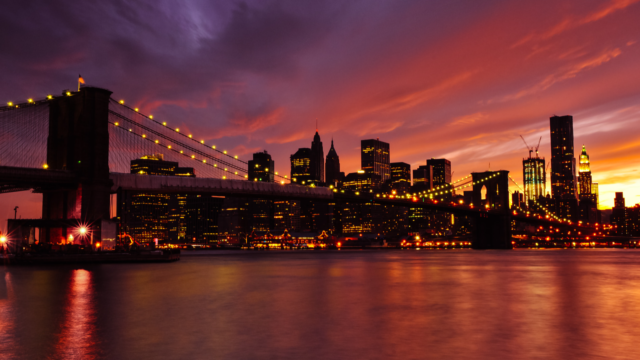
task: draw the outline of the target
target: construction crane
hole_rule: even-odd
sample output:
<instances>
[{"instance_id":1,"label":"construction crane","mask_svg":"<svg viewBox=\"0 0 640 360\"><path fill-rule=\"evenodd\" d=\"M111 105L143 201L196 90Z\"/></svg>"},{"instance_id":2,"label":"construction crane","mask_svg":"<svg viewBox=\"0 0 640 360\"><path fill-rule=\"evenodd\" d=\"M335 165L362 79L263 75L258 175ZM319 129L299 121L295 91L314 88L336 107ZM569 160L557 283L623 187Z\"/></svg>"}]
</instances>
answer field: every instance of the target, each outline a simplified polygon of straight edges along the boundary
<instances>
[{"instance_id":1,"label":"construction crane","mask_svg":"<svg viewBox=\"0 0 640 360\"><path fill-rule=\"evenodd\" d=\"M531 158L533 152L535 151L537 157L538 154L538 151L541 141L542 136L541 136L537 145L535 148L529 146L526 142L526 141L522 135L520 135L520 136L525 144L526 147L529 152L529 158Z\"/></svg>"}]
</instances>

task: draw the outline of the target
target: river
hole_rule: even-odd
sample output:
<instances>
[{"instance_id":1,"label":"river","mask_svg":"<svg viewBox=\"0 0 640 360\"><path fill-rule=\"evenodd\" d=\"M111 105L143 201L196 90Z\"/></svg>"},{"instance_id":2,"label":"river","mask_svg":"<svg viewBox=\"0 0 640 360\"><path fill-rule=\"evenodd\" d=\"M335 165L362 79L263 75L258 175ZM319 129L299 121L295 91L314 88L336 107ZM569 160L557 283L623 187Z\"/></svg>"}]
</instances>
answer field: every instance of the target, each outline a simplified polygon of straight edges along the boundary
<instances>
[{"instance_id":1,"label":"river","mask_svg":"<svg viewBox=\"0 0 640 360\"><path fill-rule=\"evenodd\" d=\"M0 359L427 359L640 359L640 250L592 249L588 250L527 250L499 251L449 250L341 251L238 251L184 252L180 262L165 264L119 264L82 267L0 267Z\"/></svg>"}]
</instances>

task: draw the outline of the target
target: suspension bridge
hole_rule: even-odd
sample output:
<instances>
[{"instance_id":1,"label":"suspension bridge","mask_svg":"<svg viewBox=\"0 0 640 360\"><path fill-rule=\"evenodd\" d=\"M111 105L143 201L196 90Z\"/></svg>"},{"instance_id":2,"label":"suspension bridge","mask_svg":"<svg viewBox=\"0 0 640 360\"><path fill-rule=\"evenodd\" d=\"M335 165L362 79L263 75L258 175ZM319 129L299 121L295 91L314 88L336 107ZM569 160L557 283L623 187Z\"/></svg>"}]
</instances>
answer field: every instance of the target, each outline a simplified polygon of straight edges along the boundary
<instances>
[{"instance_id":1,"label":"suspension bridge","mask_svg":"<svg viewBox=\"0 0 640 360\"><path fill-rule=\"evenodd\" d=\"M511 249L512 221L572 227L578 226L562 219L545 209L551 215L544 219L510 211L509 203L509 172L505 170L474 173L450 184L413 194L402 195L349 192L340 189L296 185L285 175L275 174L276 181L271 183L248 181L248 163L178 128L169 126L166 121L155 118L112 98L112 91L93 87L84 87L76 92L67 91L59 96L50 95L45 98L0 107L0 193L33 190L43 194L42 219L20 220L19 226L46 227L42 241L48 242L56 236L66 237L67 228L74 223L91 224L95 241L100 241L106 221L110 221L110 195L130 191L196 193L264 199L288 199L342 202L371 202L436 210L471 218L475 224L473 247L479 249ZM130 174L130 161L153 153L162 153L165 159L193 168L198 177L179 177ZM474 200L469 204L455 204L447 200L451 194L469 188Z\"/></svg>"}]
</instances>

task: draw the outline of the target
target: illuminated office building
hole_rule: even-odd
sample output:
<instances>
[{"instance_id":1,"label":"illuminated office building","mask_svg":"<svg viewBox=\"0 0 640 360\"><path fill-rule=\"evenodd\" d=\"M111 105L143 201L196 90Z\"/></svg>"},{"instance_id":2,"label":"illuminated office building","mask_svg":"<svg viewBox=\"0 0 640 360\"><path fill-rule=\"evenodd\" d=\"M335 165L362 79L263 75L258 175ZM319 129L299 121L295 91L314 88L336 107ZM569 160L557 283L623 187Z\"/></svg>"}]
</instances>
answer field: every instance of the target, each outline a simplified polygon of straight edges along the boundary
<instances>
[{"instance_id":1,"label":"illuminated office building","mask_svg":"<svg viewBox=\"0 0 640 360\"><path fill-rule=\"evenodd\" d=\"M370 139L368 140L361 140L361 169L366 172L374 174L380 177L380 181L383 182L387 180L391 177L390 172L390 148L388 143L383 142L378 139Z\"/></svg>"},{"instance_id":2,"label":"illuminated office building","mask_svg":"<svg viewBox=\"0 0 640 360\"><path fill-rule=\"evenodd\" d=\"M452 180L451 164L450 160L444 159L436 159L432 158L427 160L427 167L431 167L432 170L431 175L432 173L431 186L436 187L451 184Z\"/></svg>"},{"instance_id":3,"label":"illuminated office building","mask_svg":"<svg viewBox=\"0 0 640 360\"><path fill-rule=\"evenodd\" d=\"M248 181L274 182L275 166L270 154L269 155L266 150L263 152L253 153L253 159L248 162Z\"/></svg>"},{"instance_id":4,"label":"illuminated office building","mask_svg":"<svg viewBox=\"0 0 640 360\"><path fill-rule=\"evenodd\" d=\"M616 192L614 202L610 219L610 223L616 227L615 229L618 235L627 235L627 217L625 204L625 200L622 192Z\"/></svg>"},{"instance_id":5,"label":"illuminated office building","mask_svg":"<svg viewBox=\"0 0 640 360\"><path fill-rule=\"evenodd\" d=\"M305 185L315 182L311 172L311 165L312 153L311 149L307 148L299 148L297 152L290 157L291 165L291 180L295 183Z\"/></svg>"},{"instance_id":6,"label":"illuminated office building","mask_svg":"<svg viewBox=\"0 0 640 360\"><path fill-rule=\"evenodd\" d=\"M411 167L409 164L402 162L395 162L390 164L391 174L391 180L394 182L404 182L411 183Z\"/></svg>"},{"instance_id":7,"label":"illuminated office building","mask_svg":"<svg viewBox=\"0 0 640 360\"><path fill-rule=\"evenodd\" d=\"M300 212L301 210L300 201L292 200L273 200L274 212L274 229L279 230L287 230L290 232L296 232L300 231Z\"/></svg>"},{"instance_id":8,"label":"illuminated office building","mask_svg":"<svg viewBox=\"0 0 640 360\"><path fill-rule=\"evenodd\" d=\"M372 173L368 173L361 169L359 172L353 173L348 174L345 178L342 185L343 189L348 190L355 192L368 192L377 190L381 184L381 180L379 175Z\"/></svg>"}]
</instances>

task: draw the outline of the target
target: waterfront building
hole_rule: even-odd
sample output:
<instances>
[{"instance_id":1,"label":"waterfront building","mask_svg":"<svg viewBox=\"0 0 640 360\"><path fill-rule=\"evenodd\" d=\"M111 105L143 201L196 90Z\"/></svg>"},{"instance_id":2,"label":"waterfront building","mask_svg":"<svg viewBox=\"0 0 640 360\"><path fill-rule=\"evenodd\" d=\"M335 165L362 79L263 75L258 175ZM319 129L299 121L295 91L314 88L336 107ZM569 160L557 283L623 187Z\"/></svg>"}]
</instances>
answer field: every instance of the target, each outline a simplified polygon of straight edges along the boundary
<instances>
[{"instance_id":1,"label":"waterfront building","mask_svg":"<svg viewBox=\"0 0 640 360\"><path fill-rule=\"evenodd\" d=\"M118 195L118 202L121 210L119 214L123 231L130 235L137 241L141 243L147 243L152 242L156 239L163 242L190 242L209 243L218 241L218 218L224 199L220 197L202 194L159 193L147 192L125 191ZM192 168L179 167L177 162L164 161L162 154L154 154L130 161L131 173L142 175L181 176L195 177L195 173Z\"/></svg>"},{"instance_id":2,"label":"waterfront building","mask_svg":"<svg viewBox=\"0 0 640 360\"><path fill-rule=\"evenodd\" d=\"M390 148L388 143L383 142L378 139L370 139L366 140L361 140L361 169L365 171L379 176L382 183L390 178Z\"/></svg>"},{"instance_id":3,"label":"waterfront building","mask_svg":"<svg viewBox=\"0 0 640 360\"><path fill-rule=\"evenodd\" d=\"M290 232L296 232L300 231L300 214L301 210L300 201L292 200L273 200L274 212L274 230L287 230Z\"/></svg>"},{"instance_id":4,"label":"waterfront building","mask_svg":"<svg viewBox=\"0 0 640 360\"><path fill-rule=\"evenodd\" d=\"M324 183L325 181L324 167L325 163L324 158L323 145L320 139L317 129L311 144L310 174L312 179L317 183Z\"/></svg>"},{"instance_id":5,"label":"waterfront building","mask_svg":"<svg viewBox=\"0 0 640 360\"><path fill-rule=\"evenodd\" d=\"M640 236L640 204L637 204L634 206L626 209L626 228L628 235L633 236Z\"/></svg>"},{"instance_id":6,"label":"waterfront building","mask_svg":"<svg viewBox=\"0 0 640 360\"><path fill-rule=\"evenodd\" d=\"M297 152L290 157L291 165L291 180L298 184L304 185L308 185L315 182L311 172L311 165L312 153L311 149L307 148L299 148Z\"/></svg>"},{"instance_id":7,"label":"waterfront building","mask_svg":"<svg viewBox=\"0 0 640 360\"><path fill-rule=\"evenodd\" d=\"M589 156L586 151L586 147L583 145L581 154L579 160L579 188L578 186L581 217L582 220L592 223L599 222L598 210L597 208L598 204L597 197L593 192L593 187Z\"/></svg>"},{"instance_id":8,"label":"waterfront building","mask_svg":"<svg viewBox=\"0 0 640 360\"><path fill-rule=\"evenodd\" d=\"M253 159L248 162L248 180L251 181L274 182L275 166L270 154L268 154L266 150L263 152L253 153Z\"/></svg>"},{"instance_id":9,"label":"waterfront building","mask_svg":"<svg viewBox=\"0 0 640 360\"><path fill-rule=\"evenodd\" d=\"M325 176L326 182L330 185L338 186L343 179L344 175L340 170L340 162L339 157L334 147L334 143L332 139L331 143L331 147L327 155L326 159L325 172Z\"/></svg>"},{"instance_id":10,"label":"waterfront building","mask_svg":"<svg viewBox=\"0 0 640 360\"><path fill-rule=\"evenodd\" d=\"M573 117L568 115L566 116L554 116L550 118L551 152L551 189L553 198L562 199L577 198L576 183L575 179L576 175L576 168L574 152Z\"/></svg>"}]
</instances>

